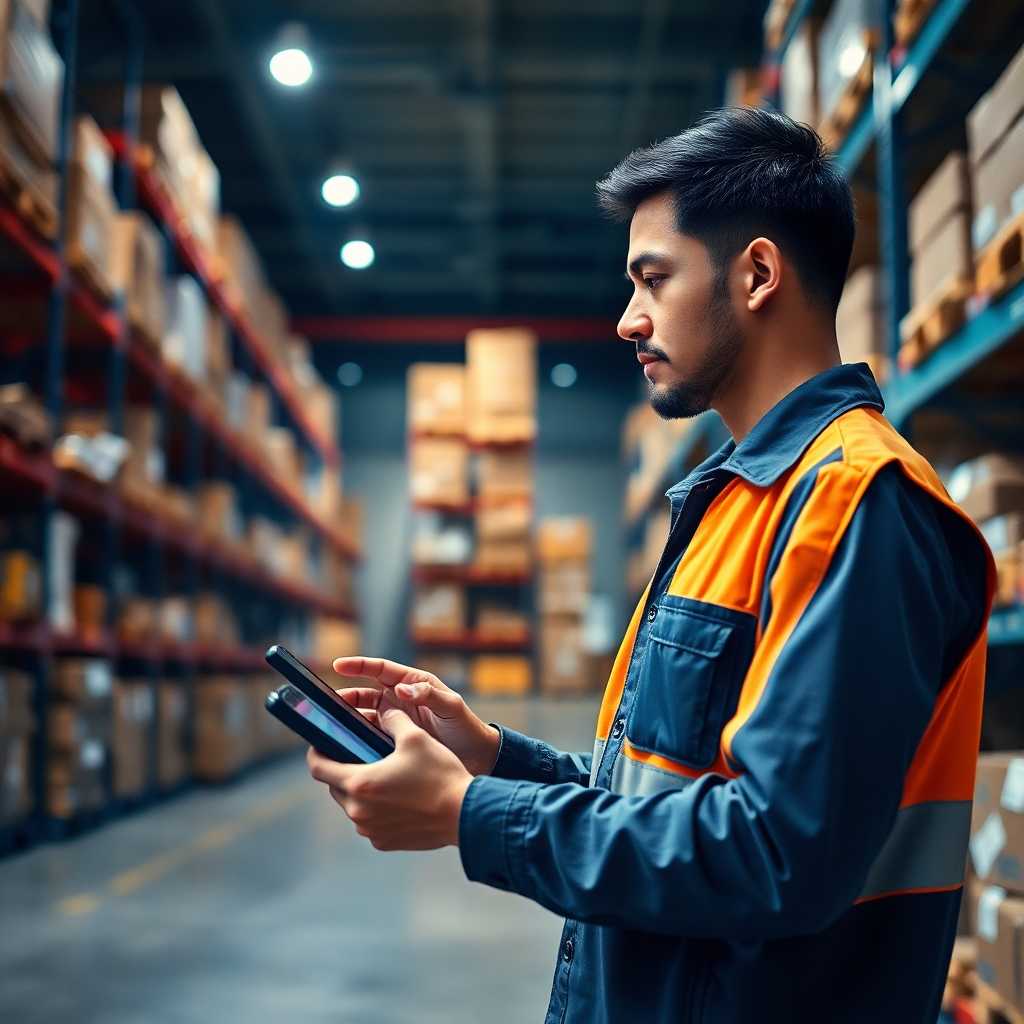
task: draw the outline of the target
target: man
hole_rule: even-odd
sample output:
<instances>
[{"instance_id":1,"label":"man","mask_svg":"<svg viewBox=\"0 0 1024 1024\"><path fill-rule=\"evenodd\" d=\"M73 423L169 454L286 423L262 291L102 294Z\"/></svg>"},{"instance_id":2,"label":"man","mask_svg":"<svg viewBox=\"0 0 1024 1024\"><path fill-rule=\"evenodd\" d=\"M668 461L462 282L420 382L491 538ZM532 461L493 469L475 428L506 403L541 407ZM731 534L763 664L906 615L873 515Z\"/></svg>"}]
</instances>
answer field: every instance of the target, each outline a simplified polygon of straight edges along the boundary
<instances>
[{"instance_id":1,"label":"man","mask_svg":"<svg viewBox=\"0 0 1024 1024\"><path fill-rule=\"evenodd\" d=\"M988 549L927 464L883 419L881 396L866 365L841 365L834 324L855 230L850 190L811 129L769 111L724 109L676 137L631 154L597 186L602 206L630 222L628 276L634 290L617 332L636 347L654 407L663 417L687 417L714 408L734 438L670 491L673 526L660 564L630 623L603 699L593 755L566 754L509 730L485 725L439 679L414 669L369 659L340 659L339 673L376 675L384 691L345 690L351 704L377 714L397 740L397 752L376 766L341 766L311 753L310 766L362 833L381 849L419 849L457 843L468 878L523 895L567 917L546 1022L935 1022L958 914L980 726L987 622L994 577Z\"/></svg>"}]
</instances>

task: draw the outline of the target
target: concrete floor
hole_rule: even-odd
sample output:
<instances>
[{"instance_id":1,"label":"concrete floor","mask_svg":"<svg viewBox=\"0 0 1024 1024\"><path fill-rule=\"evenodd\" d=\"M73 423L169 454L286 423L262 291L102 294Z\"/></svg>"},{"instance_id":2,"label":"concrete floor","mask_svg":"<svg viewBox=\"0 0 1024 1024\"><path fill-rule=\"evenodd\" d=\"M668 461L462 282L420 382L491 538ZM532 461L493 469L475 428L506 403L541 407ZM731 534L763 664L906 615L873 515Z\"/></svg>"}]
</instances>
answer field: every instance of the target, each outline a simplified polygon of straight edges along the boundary
<instances>
[{"instance_id":1,"label":"concrete floor","mask_svg":"<svg viewBox=\"0 0 1024 1024\"><path fill-rule=\"evenodd\" d=\"M221 790L199 790L69 843L48 845L0 863L0 1021L91 1024L203 1024L238 1021L298 1024L433 1024L528 1024L542 1019L557 951L560 920L527 900L466 882L455 849L425 854L380 854L358 836L322 789L309 779L300 755ZM576 751L591 748L597 702L558 702L474 702L477 713Z\"/></svg>"}]
</instances>

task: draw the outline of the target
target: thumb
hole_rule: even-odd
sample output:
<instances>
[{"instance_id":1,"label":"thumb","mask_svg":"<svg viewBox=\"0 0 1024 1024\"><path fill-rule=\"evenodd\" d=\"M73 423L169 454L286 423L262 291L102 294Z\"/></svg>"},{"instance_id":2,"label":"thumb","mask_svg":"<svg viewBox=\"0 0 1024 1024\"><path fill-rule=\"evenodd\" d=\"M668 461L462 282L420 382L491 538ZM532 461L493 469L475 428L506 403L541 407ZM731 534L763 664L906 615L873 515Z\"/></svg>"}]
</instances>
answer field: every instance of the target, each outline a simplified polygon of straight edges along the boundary
<instances>
[{"instance_id":1,"label":"thumb","mask_svg":"<svg viewBox=\"0 0 1024 1024\"><path fill-rule=\"evenodd\" d=\"M461 711L464 702L460 695L451 689L438 687L427 681L413 683L402 683L395 687L395 695L404 701L427 708L441 718L451 718Z\"/></svg>"},{"instance_id":2,"label":"thumb","mask_svg":"<svg viewBox=\"0 0 1024 1024\"><path fill-rule=\"evenodd\" d=\"M395 740L396 745L400 745L412 735L425 732L402 710L392 707L388 707L379 713L379 725Z\"/></svg>"}]
</instances>

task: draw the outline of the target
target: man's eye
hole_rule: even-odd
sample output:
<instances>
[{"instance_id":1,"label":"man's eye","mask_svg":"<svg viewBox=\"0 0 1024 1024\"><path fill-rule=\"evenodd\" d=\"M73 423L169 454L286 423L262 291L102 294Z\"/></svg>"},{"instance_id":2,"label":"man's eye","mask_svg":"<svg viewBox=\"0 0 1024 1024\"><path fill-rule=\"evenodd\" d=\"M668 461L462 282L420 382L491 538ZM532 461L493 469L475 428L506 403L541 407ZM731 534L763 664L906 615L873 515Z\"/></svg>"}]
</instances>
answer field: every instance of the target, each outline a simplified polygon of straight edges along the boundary
<instances>
[{"instance_id":1,"label":"man's eye","mask_svg":"<svg viewBox=\"0 0 1024 1024\"><path fill-rule=\"evenodd\" d=\"M642 278L647 289L653 292L663 279L663 277L650 276Z\"/></svg>"}]
</instances>

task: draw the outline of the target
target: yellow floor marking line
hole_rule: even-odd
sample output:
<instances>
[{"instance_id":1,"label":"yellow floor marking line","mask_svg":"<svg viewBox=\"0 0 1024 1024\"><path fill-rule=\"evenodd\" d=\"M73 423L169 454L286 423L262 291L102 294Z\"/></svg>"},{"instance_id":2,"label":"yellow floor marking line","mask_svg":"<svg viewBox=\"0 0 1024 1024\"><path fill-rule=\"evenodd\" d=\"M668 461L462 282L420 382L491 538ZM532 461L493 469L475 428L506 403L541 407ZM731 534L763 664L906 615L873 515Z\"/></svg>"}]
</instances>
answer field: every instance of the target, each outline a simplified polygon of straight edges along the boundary
<instances>
[{"instance_id":1,"label":"yellow floor marking line","mask_svg":"<svg viewBox=\"0 0 1024 1024\"><path fill-rule=\"evenodd\" d=\"M97 894L88 892L61 900L55 905L58 912L67 916L79 916L91 913L98 909L104 895L128 895L165 876L175 869L202 854L226 847L246 833L252 831L287 812L314 799L320 789L306 783L291 788L235 820L211 828L190 842L155 857L134 868L119 873L103 888L109 892Z\"/></svg>"}]
</instances>

